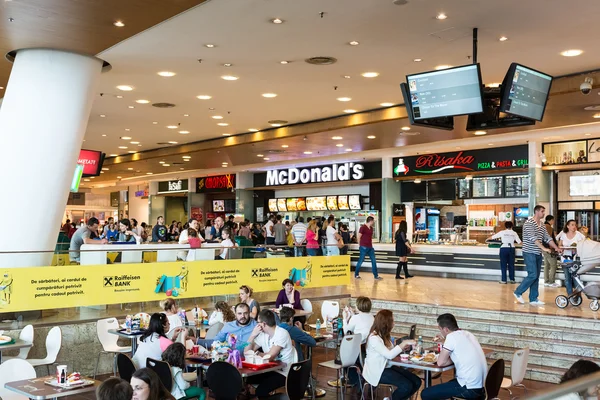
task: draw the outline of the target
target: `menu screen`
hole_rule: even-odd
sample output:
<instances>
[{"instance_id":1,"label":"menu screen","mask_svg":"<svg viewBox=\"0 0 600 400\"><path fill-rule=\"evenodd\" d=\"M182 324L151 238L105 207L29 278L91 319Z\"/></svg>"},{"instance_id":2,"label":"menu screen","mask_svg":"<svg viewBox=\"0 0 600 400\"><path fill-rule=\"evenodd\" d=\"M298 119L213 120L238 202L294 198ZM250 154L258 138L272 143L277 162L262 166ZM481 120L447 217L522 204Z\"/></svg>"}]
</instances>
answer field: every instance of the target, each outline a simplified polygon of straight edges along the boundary
<instances>
[{"instance_id":1,"label":"menu screen","mask_svg":"<svg viewBox=\"0 0 600 400\"><path fill-rule=\"evenodd\" d=\"M277 205L278 211L287 211L286 203L286 199L277 199Z\"/></svg>"},{"instance_id":2,"label":"menu screen","mask_svg":"<svg viewBox=\"0 0 600 400\"><path fill-rule=\"evenodd\" d=\"M490 177L488 178L474 178L472 181L473 192L472 194L473 198L492 197L502 197L502 177Z\"/></svg>"},{"instance_id":3,"label":"menu screen","mask_svg":"<svg viewBox=\"0 0 600 400\"><path fill-rule=\"evenodd\" d=\"M305 211L307 210L305 198L298 198L297 201L296 206L297 204L297 210L300 211Z\"/></svg>"},{"instance_id":4,"label":"menu screen","mask_svg":"<svg viewBox=\"0 0 600 400\"><path fill-rule=\"evenodd\" d=\"M297 199L295 198L288 198L286 202L287 204L287 211L297 211Z\"/></svg>"},{"instance_id":5,"label":"menu screen","mask_svg":"<svg viewBox=\"0 0 600 400\"><path fill-rule=\"evenodd\" d=\"M600 196L600 175L585 175L583 176L570 176L570 190L569 194L571 197L584 196Z\"/></svg>"},{"instance_id":6,"label":"menu screen","mask_svg":"<svg viewBox=\"0 0 600 400\"><path fill-rule=\"evenodd\" d=\"M338 196L338 209L341 210L350 210L350 208L348 202L348 196L344 196L346 195L342 196Z\"/></svg>"},{"instance_id":7,"label":"menu screen","mask_svg":"<svg viewBox=\"0 0 600 400\"><path fill-rule=\"evenodd\" d=\"M553 77L514 63L509 71L514 71L509 78L505 88L508 92L504 100L501 105L501 111L531 119L541 121L544 113Z\"/></svg>"},{"instance_id":8,"label":"menu screen","mask_svg":"<svg viewBox=\"0 0 600 400\"><path fill-rule=\"evenodd\" d=\"M349 205L351 210L360 210L361 208L360 199L360 195L350 195L349 198Z\"/></svg>"},{"instance_id":9,"label":"menu screen","mask_svg":"<svg viewBox=\"0 0 600 400\"><path fill-rule=\"evenodd\" d=\"M323 211L327 210L326 197L322 196L324 197L307 197L306 200L307 206L307 210L312 211Z\"/></svg>"},{"instance_id":10,"label":"menu screen","mask_svg":"<svg viewBox=\"0 0 600 400\"><path fill-rule=\"evenodd\" d=\"M519 175L517 176L505 176L505 197L528 197L529 193L529 175Z\"/></svg>"},{"instance_id":11,"label":"menu screen","mask_svg":"<svg viewBox=\"0 0 600 400\"><path fill-rule=\"evenodd\" d=\"M278 210L277 203L277 199L269 199L268 204L270 213L271 212L277 212Z\"/></svg>"},{"instance_id":12,"label":"menu screen","mask_svg":"<svg viewBox=\"0 0 600 400\"><path fill-rule=\"evenodd\" d=\"M466 179L459 179L458 182L458 197L459 199L470 198L471 196L470 190L471 186L471 181Z\"/></svg>"},{"instance_id":13,"label":"menu screen","mask_svg":"<svg viewBox=\"0 0 600 400\"><path fill-rule=\"evenodd\" d=\"M327 206L328 210L330 210L334 211L338 210L337 197L338 196L327 196Z\"/></svg>"},{"instance_id":14,"label":"menu screen","mask_svg":"<svg viewBox=\"0 0 600 400\"><path fill-rule=\"evenodd\" d=\"M224 200L213 200L213 212L224 212L225 210Z\"/></svg>"}]
</instances>

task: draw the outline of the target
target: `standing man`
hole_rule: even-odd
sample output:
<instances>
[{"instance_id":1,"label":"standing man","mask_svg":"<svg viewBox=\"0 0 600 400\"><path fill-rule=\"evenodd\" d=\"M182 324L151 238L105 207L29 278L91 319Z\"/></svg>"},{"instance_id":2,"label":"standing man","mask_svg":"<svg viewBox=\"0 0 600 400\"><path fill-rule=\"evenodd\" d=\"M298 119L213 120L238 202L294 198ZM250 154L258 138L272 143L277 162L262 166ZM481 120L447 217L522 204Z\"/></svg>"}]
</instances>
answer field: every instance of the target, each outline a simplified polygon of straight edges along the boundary
<instances>
[{"instance_id":1,"label":"standing man","mask_svg":"<svg viewBox=\"0 0 600 400\"><path fill-rule=\"evenodd\" d=\"M304 223L304 219L302 216L298 216L298 221L291 229L291 233L293 237L294 243L294 247L295 257L302 257L304 253L304 249L303 246L305 245L306 239L307 226Z\"/></svg>"},{"instance_id":2,"label":"standing man","mask_svg":"<svg viewBox=\"0 0 600 400\"><path fill-rule=\"evenodd\" d=\"M71 262L80 262L80 254L79 250L83 244L104 244L108 243L108 239L95 240L93 239L94 235L98 228L99 222L97 218L91 216L88 220L86 225L79 228L74 234L71 239L70 244L69 250L72 250L69 254Z\"/></svg>"},{"instance_id":3,"label":"standing man","mask_svg":"<svg viewBox=\"0 0 600 400\"><path fill-rule=\"evenodd\" d=\"M542 252L552 252L549 248L544 247L543 243L547 243L552 248L558 252L562 252L554 242L545 227L543 221L545 212L545 208L540 205L536 205L534 209L534 215L526 221L523 227L523 258L526 266L527 276L516 289L514 293L517 302L524 304L522 294L529 289L529 299L531 305L544 305L545 303L539 300L539 280L542 264Z\"/></svg>"},{"instance_id":4,"label":"standing man","mask_svg":"<svg viewBox=\"0 0 600 400\"><path fill-rule=\"evenodd\" d=\"M274 222L276 218L276 216L275 215L271 215L268 220L266 224L262 227L265 233L265 243L268 245L274 245L275 243L274 228Z\"/></svg>"},{"instance_id":5,"label":"standing man","mask_svg":"<svg viewBox=\"0 0 600 400\"><path fill-rule=\"evenodd\" d=\"M158 243L167 241L167 228L164 223L164 221L165 221L163 216L159 216L157 219L157 224L153 227L152 232L152 242L158 242Z\"/></svg>"},{"instance_id":6,"label":"standing man","mask_svg":"<svg viewBox=\"0 0 600 400\"><path fill-rule=\"evenodd\" d=\"M286 246L287 244L287 239L286 241L287 233L286 227L282 222L282 217L281 215L277 215L275 225L273 226L274 238L274 243L275 245Z\"/></svg>"},{"instance_id":7,"label":"standing man","mask_svg":"<svg viewBox=\"0 0 600 400\"><path fill-rule=\"evenodd\" d=\"M357 235L357 239L359 243L360 256L355 269L355 278L360 280L359 272L366 256L368 255L371 261L372 266L372 270L375 280L379 280L384 279L378 275L375 255L372 243L374 221L374 217L368 216L365 224L361 226Z\"/></svg>"}]
</instances>

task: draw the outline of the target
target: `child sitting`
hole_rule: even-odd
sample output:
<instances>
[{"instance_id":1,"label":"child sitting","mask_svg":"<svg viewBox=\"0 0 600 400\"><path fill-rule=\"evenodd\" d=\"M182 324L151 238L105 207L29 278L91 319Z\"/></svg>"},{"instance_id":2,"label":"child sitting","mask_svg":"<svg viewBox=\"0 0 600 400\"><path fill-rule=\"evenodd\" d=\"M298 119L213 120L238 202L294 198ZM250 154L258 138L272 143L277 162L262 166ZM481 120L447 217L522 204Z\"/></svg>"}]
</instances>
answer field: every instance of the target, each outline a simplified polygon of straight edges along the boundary
<instances>
[{"instance_id":1,"label":"child sitting","mask_svg":"<svg viewBox=\"0 0 600 400\"><path fill-rule=\"evenodd\" d=\"M183 370L185 366L186 347L181 343L177 342L170 345L162 354L162 360L168 363L171 367L171 372L173 380L171 395L176 399L180 399L186 397L196 397L201 400L205 400L205 391L202 389L195 386L191 386L184 378Z\"/></svg>"}]
</instances>

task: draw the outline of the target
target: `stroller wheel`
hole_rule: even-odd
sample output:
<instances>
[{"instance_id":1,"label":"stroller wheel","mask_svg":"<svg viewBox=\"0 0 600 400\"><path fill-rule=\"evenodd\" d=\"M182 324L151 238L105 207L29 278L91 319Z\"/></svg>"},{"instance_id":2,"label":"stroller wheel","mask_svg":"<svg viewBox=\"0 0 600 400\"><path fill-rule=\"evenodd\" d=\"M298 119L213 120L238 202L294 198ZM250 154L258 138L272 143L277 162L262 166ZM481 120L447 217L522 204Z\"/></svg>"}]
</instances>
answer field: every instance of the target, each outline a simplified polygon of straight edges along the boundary
<instances>
[{"instance_id":1,"label":"stroller wheel","mask_svg":"<svg viewBox=\"0 0 600 400\"><path fill-rule=\"evenodd\" d=\"M578 306L582 304L582 297L579 295L574 296L569 298L570 303L574 306Z\"/></svg>"},{"instance_id":2,"label":"stroller wheel","mask_svg":"<svg viewBox=\"0 0 600 400\"><path fill-rule=\"evenodd\" d=\"M560 295L556 297L555 302L556 306L562 309L566 308L567 307L569 302L568 301L567 297L563 295Z\"/></svg>"},{"instance_id":3,"label":"stroller wheel","mask_svg":"<svg viewBox=\"0 0 600 400\"><path fill-rule=\"evenodd\" d=\"M594 300L592 301L591 301L589 306L592 311L598 311L600 307L598 300Z\"/></svg>"}]
</instances>

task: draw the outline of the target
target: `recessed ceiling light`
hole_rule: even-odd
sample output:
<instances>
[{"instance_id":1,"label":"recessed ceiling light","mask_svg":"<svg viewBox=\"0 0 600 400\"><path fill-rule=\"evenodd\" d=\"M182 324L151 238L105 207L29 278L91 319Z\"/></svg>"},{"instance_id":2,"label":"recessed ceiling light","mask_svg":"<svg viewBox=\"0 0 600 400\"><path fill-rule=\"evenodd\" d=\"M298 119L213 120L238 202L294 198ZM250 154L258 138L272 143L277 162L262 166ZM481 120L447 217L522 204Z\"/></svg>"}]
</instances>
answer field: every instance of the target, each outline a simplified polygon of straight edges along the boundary
<instances>
[{"instance_id":1,"label":"recessed ceiling light","mask_svg":"<svg viewBox=\"0 0 600 400\"><path fill-rule=\"evenodd\" d=\"M180 170L184 170L184 168L180 168Z\"/></svg>"},{"instance_id":2,"label":"recessed ceiling light","mask_svg":"<svg viewBox=\"0 0 600 400\"><path fill-rule=\"evenodd\" d=\"M383 102L385 103L380 103L380 106L385 107L389 107L394 105L394 103L388 102Z\"/></svg>"},{"instance_id":3,"label":"recessed ceiling light","mask_svg":"<svg viewBox=\"0 0 600 400\"><path fill-rule=\"evenodd\" d=\"M161 71L157 73L157 74L162 77L171 77L176 75L176 73L175 72L167 71Z\"/></svg>"},{"instance_id":4,"label":"recessed ceiling light","mask_svg":"<svg viewBox=\"0 0 600 400\"><path fill-rule=\"evenodd\" d=\"M205 47L210 48L212 48L217 47L213 44L205 44Z\"/></svg>"},{"instance_id":5,"label":"recessed ceiling light","mask_svg":"<svg viewBox=\"0 0 600 400\"><path fill-rule=\"evenodd\" d=\"M117 176L117 179L121 179L122 177L121 176Z\"/></svg>"},{"instance_id":6,"label":"recessed ceiling light","mask_svg":"<svg viewBox=\"0 0 600 400\"><path fill-rule=\"evenodd\" d=\"M125 146L120 146L117 148L122 149L126 149L129 147Z\"/></svg>"},{"instance_id":7,"label":"recessed ceiling light","mask_svg":"<svg viewBox=\"0 0 600 400\"><path fill-rule=\"evenodd\" d=\"M185 158L187 159L183 159L183 161L188 162L192 160Z\"/></svg>"},{"instance_id":8,"label":"recessed ceiling light","mask_svg":"<svg viewBox=\"0 0 600 400\"><path fill-rule=\"evenodd\" d=\"M117 154L111 154L108 156L112 157L116 157L119 155Z\"/></svg>"},{"instance_id":9,"label":"recessed ceiling light","mask_svg":"<svg viewBox=\"0 0 600 400\"><path fill-rule=\"evenodd\" d=\"M135 107L131 105L127 107L130 109L134 109Z\"/></svg>"},{"instance_id":10,"label":"recessed ceiling light","mask_svg":"<svg viewBox=\"0 0 600 400\"><path fill-rule=\"evenodd\" d=\"M275 18L271 20L272 23L277 24L282 24L284 21L282 19L278 18Z\"/></svg>"},{"instance_id":11,"label":"recessed ceiling light","mask_svg":"<svg viewBox=\"0 0 600 400\"><path fill-rule=\"evenodd\" d=\"M337 100L343 102L347 102L353 100L349 97L340 97L338 98L337 99Z\"/></svg>"},{"instance_id":12,"label":"recessed ceiling light","mask_svg":"<svg viewBox=\"0 0 600 400\"><path fill-rule=\"evenodd\" d=\"M159 161L159 164L163 164L166 162L164 161Z\"/></svg>"},{"instance_id":13,"label":"recessed ceiling light","mask_svg":"<svg viewBox=\"0 0 600 400\"><path fill-rule=\"evenodd\" d=\"M150 101L145 99L140 99L136 100L136 103L141 104L146 104L150 103Z\"/></svg>"},{"instance_id":14,"label":"recessed ceiling light","mask_svg":"<svg viewBox=\"0 0 600 400\"><path fill-rule=\"evenodd\" d=\"M502 42L503 42L508 40L509 39L505 36L502 36L497 39Z\"/></svg>"},{"instance_id":15,"label":"recessed ceiling light","mask_svg":"<svg viewBox=\"0 0 600 400\"><path fill-rule=\"evenodd\" d=\"M234 81L239 79L239 77L231 75L225 75L220 77L222 78L222 79L230 81Z\"/></svg>"},{"instance_id":16,"label":"recessed ceiling light","mask_svg":"<svg viewBox=\"0 0 600 400\"><path fill-rule=\"evenodd\" d=\"M223 165L228 165L228 162L224 162L226 161L222 162Z\"/></svg>"},{"instance_id":17,"label":"recessed ceiling light","mask_svg":"<svg viewBox=\"0 0 600 400\"><path fill-rule=\"evenodd\" d=\"M447 19L447 15L444 13L440 13L436 15L436 19L441 20L443 20Z\"/></svg>"},{"instance_id":18,"label":"recessed ceiling light","mask_svg":"<svg viewBox=\"0 0 600 400\"><path fill-rule=\"evenodd\" d=\"M230 63L224 63L223 66L226 67L230 67L234 64Z\"/></svg>"},{"instance_id":19,"label":"recessed ceiling light","mask_svg":"<svg viewBox=\"0 0 600 400\"><path fill-rule=\"evenodd\" d=\"M169 165L171 164L163 163L162 166L167 167L171 166Z\"/></svg>"},{"instance_id":20,"label":"recessed ceiling light","mask_svg":"<svg viewBox=\"0 0 600 400\"><path fill-rule=\"evenodd\" d=\"M176 129L179 127L175 125L168 125L170 126L165 126L169 129Z\"/></svg>"},{"instance_id":21,"label":"recessed ceiling light","mask_svg":"<svg viewBox=\"0 0 600 400\"><path fill-rule=\"evenodd\" d=\"M132 141L129 143L134 144L138 144L141 142L137 141Z\"/></svg>"},{"instance_id":22,"label":"recessed ceiling light","mask_svg":"<svg viewBox=\"0 0 600 400\"><path fill-rule=\"evenodd\" d=\"M128 153L133 154L137 153L137 151L128 151Z\"/></svg>"},{"instance_id":23,"label":"recessed ceiling light","mask_svg":"<svg viewBox=\"0 0 600 400\"><path fill-rule=\"evenodd\" d=\"M359 42L357 41L350 41L348 44L352 46L356 46L359 45Z\"/></svg>"},{"instance_id":24,"label":"recessed ceiling light","mask_svg":"<svg viewBox=\"0 0 600 400\"><path fill-rule=\"evenodd\" d=\"M283 124L273 123L270 125L273 127L281 127L282 125Z\"/></svg>"},{"instance_id":25,"label":"recessed ceiling light","mask_svg":"<svg viewBox=\"0 0 600 400\"><path fill-rule=\"evenodd\" d=\"M474 134L479 136L484 135L488 134L487 133L486 131L475 131Z\"/></svg>"},{"instance_id":26,"label":"recessed ceiling light","mask_svg":"<svg viewBox=\"0 0 600 400\"><path fill-rule=\"evenodd\" d=\"M261 154L257 154L257 157L265 157Z\"/></svg>"},{"instance_id":27,"label":"recessed ceiling light","mask_svg":"<svg viewBox=\"0 0 600 400\"><path fill-rule=\"evenodd\" d=\"M126 25L120 20L118 20L114 22L113 25L117 27L123 27Z\"/></svg>"},{"instance_id":28,"label":"recessed ceiling light","mask_svg":"<svg viewBox=\"0 0 600 400\"><path fill-rule=\"evenodd\" d=\"M346 113L354 113L358 111L354 109L344 109L346 110L342 110Z\"/></svg>"},{"instance_id":29,"label":"recessed ceiling light","mask_svg":"<svg viewBox=\"0 0 600 400\"><path fill-rule=\"evenodd\" d=\"M101 175L102 174L106 173L104 171L100 171Z\"/></svg>"},{"instance_id":30,"label":"recessed ceiling light","mask_svg":"<svg viewBox=\"0 0 600 400\"><path fill-rule=\"evenodd\" d=\"M257 132L260 130L253 128L248 129L249 132Z\"/></svg>"},{"instance_id":31,"label":"recessed ceiling light","mask_svg":"<svg viewBox=\"0 0 600 400\"><path fill-rule=\"evenodd\" d=\"M493 88L497 88L502 84L498 83L491 83L486 86L488 87Z\"/></svg>"},{"instance_id":32,"label":"recessed ceiling light","mask_svg":"<svg viewBox=\"0 0 600 400\"><path fill-rule=\"evenodd\" d=\"M303 154L309 155L313 153L310 151L305 151L304 150Z\"/></svg>"},{"instance_id":33,"label":"recessed ceiling light","mask_svg":"<svg viewBox=\"0 0 600 400\"><path fill-rule=\"evenodd\" d=\"M4 90L4 87L2 86L0 86L0 90Z\"/></svg>"},{"instance_id":34,"label":"recessed ceiling light","mask_svg":"<svg viewBox=\"0 0 600 400\"><path fill-rule=\"evenodd\" d=\"M570 50L566 50L560 53L562 56L569 57L573 57L581 55L583 52L582 50L576 49L568 49Z\"/></svg>"},{"instance_id":35,"label":"recessed ceiling light","mask_svg":"<svg viewBox=\"0 0 600 400\"><path fill-rule=\"evenodd\" d=\"M178 132L181 134L189 134L190 132L186 130L183 130Z\"/></svg>"},{"instance_id":36,"label":"recessed ceiling light","mask_svg":"<svg viewBox=\"0 0 600 400\"><path fill-rule=\"evenodd\" d=\"M223 116L217 115L212 116L213 119L217 119L218 120L223 119Z\"/></svg>"},{"instance_id":37,"label":"recessed ceiling light","mask_svg":"<svg viewBox=\"0 0 600 400\"><path fill-rule=\"evenodd\" d=\"M366 137L369 139L374 139L377 137L373 135L370 135Z\"/></svg>"},{"instance_id":38,"label":"recessed ceiling light","mask_svg":"<svg viewBox=\"0 0 600 400\"><path fill-rule=\"evenodd\" d=\"M155 125L159 123L157 121L153 121L153 122L151 123Z\"/></svg>"},{"instance_id":39,"label":"recessed ceiling light","mask_svg":"<svg viewBox=\"0 0 600 400\"><path fill-rule=\"evenodd\" d=\"M280 147L284 148L288 148L289 146L290 145L285 145L285 144Z\"/></svg>"},{"instance_id":40,"label":"recessed ceiling light","mask_svg":"<svg viewBox=\"0 0 600 400\"><path fill-rule=\"evenodd\" d=\"M107 116L104 114L100 114L101 119L102 118L105 118Z\"/></svg>"},{"instance_id":41,"label":"recessed ceiling light","mask_svg":"<svg viewBox=\"0 0 600 400\"><path fill-rule=\"evenodd\" d=\"M222 136L226 136L227 137L231 136L231 133L223 133Z\"/></svg>"},{"instance_id":42,"label":"recessed ceiling light","mask_svg":"<svg viewBox=\"0 0 600 400\"><path fill-rule=\"evenodd\" d=\"M178 144L178 142L176 141L170 141L167 143L172 144Z\"/></svg>"},{"instance_id":43,"label":"recessed ceiling light","mask_svg":"<svg viewBox=\"0 0 600 400\"><path fill-rule=\"evenodd\" d=\"M366 78L373 78L379 76L379 73L375 72L364 72L366 73L362 73L361 75Z\"/></svg>"},{"instance_id":44,"label":"recessed ceiling light","mask_svg":"<svg viewBox=\"0 0 600 400\"><path fill-rule=\"evenodd\" d=\"M154 173L150 172L147 172L146 175L151 175Z\"/></svg>"},{"instance_id":45,"label":"recessed ceiling light","mask_svg":"<svg viewBox=\"0 0 600 400\"><path fill-rule=\"evenodd\" d=\"M406 126L405 126L401 128L403 131L407 131L411 129L410 127Z\"/></svg>"},{"instance_id":46,"label":"recessed ceiling light","mask_svg":"<svg viewBox=\"0 0 600 400\"><path fill-rule=\"evenodd\" d=\"M413 62L420 62L423 60L420 58L417 58L413 59Z\"/></svg>"},{"instance_id":47,"label":"recessed ceiling light","mask_svg":"<svg viewBox=\"0 0 600 400\"><path fill-rule=\"evenodd\" d=\"M272 98L277 97L277 94L273 93L263 93L262 96L266 98Z\"/></svg>"},{"instance_id":48,"label":"recessed ceiling light","mask_svg":"<svg viewBox=\"0 0 600 400\"><path fill-rule=\"evenodd\" d=\"M334 136L330 139L335 140L341 140L344 138L340 136Z\"/></svg>"},{"instance_id":49,"label":"recessed ceiling light","mask_svg":"<svg viewBox=\"0 0 600 400\"><path fill-rule=\"evenodd\" d=\"M183 114L184 117L189 117L189 114Z\"/></svg>"},{"instance_id":50,"label":"recessed ceiling light","mask_svg":"<svg viewBox=\"0 0 600 400\"><path fill-rule=\"evenodd\" d=\"M350 152L353 150L350 148L345 149L346 152Z\"/></svg>"},{"instance_id":51,"label":"recessed ceiling light","mask_svg":"<svg viewBox=\"0 0 600 400\"><path fill-rule=\"evenodd\" d=\"M105 167L101 169L104 171L108 171L110 169L106 167Z\"/></svg>"},{"instance_id":52,"label":"recessed ceiling light","mask_svg":"<svg viewBox=\"0 0 600 400\"><path fill-rule=\"evenodd\" d=\"M264 157L263 159L264 161L268 161L271 159L267 157Z\"/></svg>"},{"instance_id":53,"label":"recessed ceiling light","mask_svg":"<svg viewBox=\"0 0 600 400\"><path fill-rule=\"evenodd\" d=\"M591 133L586 133L583 135L587 136L591 136Z\"/></svg>"},{"instance_id":54,"label":"recessed ceiling light","mask_svg":"<svg viewBox=\"0 0 600 400\"><path fill-rule=\"evenodd\" d=\"M188 159L192 157L188 155L184 155L181 157L185 159L185 158L189 158Z\"/></svg>"},{"instance_id":55,"label":"recessed ceiling light","mask_svg":"<svg viewBox=\"0 0 600 400\"><path fill-rule=\"evenodd\" d=\"M343 78L346 79L351 79L351 76L349 75L344 75Z\"/></svg>"},{"instance_id":56,"label":"recessed ceiling light","mask_svg":"<svg viewBox=\"0 0 600 400\"><path fill-rule=\"evenodd\" d=\"M229 126L229 124L227 123L222 122L217 124L219 126L224 126L222 127L226 126Z\"/></svg>"},{"instance_id":57,"label":"recessed ceiling light","mask_svg":"<svg viewBox=\"0 0 600 400\"><path fill-rule=\"evenodd\" d=\"M341 147L345 146L341 143L337 144L336 143L336 147Z\"/></svg>"},{"instance_id":58,"label":"recessed ceiling light","mask_svg":"<svg viewBox=\"0 0 600 400\"><path fill-rule=\"evenodd\" d=\"M128 85L120 85L116 87L118 90L125 91L132 91L133 89L133 87Z\"/></svg>"},{"instance_id":59,"label":"recessed ceiling light","mask_svg":"<svg viewBox=\"0 0 600 400\"><path fill-rule=\"evenodd\" d=\"M107 135L106 134L102 134L102 137L106 137Z\"/></svg>"},{"instance_id":60,"label":"recessed ceiling light","mask_svg":"<svg viewBox=\"0 0 600 400\"><path fill-rule=\"evenodd\" d=\"M286 65L284 64L289 64L289 61L283 60L279 62L281 63L280 64Z\"/></svg>"},{"instance_id":61,"label":"recessed ceiling light","mask_svg":"<svg viewBox=\"0 0 600 400\"><path fill-rule=\"evenodd\" d=\"M594 113L593 118L597 119L600 118L600 114L598 113L596 114L595 115Z\"/></svg>"},{"instance_id":62,"label":"recessed ceiling light","mask_svg":"<svg viewBox=\"0 0 600 400\"><path fill-rule=\"evenodd\" d=\"M435 70L442 70L447 69L452 67L451 65L447 65L443 64L444 65L439 65L435 67Z\"/></svg>"},{"instance_id":63,"label":"recessed ceiling light","mask_svg":"<svg viewBox=\"0 0 600 400\"><path fill-rule=\"evenodd\" d=\"M131 140L132 138L128 136L123 136L121 137L120 138L120 139L125 140Z\"/></svg>"},{"instance_id":64,"label":"recessed ceiling light","mask_svg":"<svg viewBox=\"0 0 600 400\"><path fill-rule=\"evenodd\" d=\"M492 143L488 143L488 146L492 146L495 144Z\"/></svg>"},{"instance_id":65,"label":"recessed ceiling light","mask_svg":"<svg viewBox=\"0 0 600 400\"><path fill-rule=\"evenodd\" d=\"M85 182L90 182L90 179L84 179Z\"/></svg>"},{"instance_id":66,"label":"recessed ceiling light","mask_svg":"<svg viewBox=\"0 0 600 400\"><path fill-rule=\"evenodd\" d=\"M208 100L212 98L212 96L208 95L200 95L196 96L198 99L203 100Z\"/></svg>"},{"instance_id":67,"label":"recessed ceiling light","mask_svg":"<svg viewBox=\"0 0 600 400\"><path fill-rule=\"evenodd\" d=\"M130 128L124 128L126 129L124 130L129 132L130 130Z\"/></svg>"},{"instance_id":68,"label":"recessed ceiling light","mask_svg":"<svg viewBox=\"0 0 600 400\"><path fill-rule=\"evenodd\" d=\"M133 168L131 166L130 168L126 168L129 170L133 170Z\"/></svg>"},{"instance_id":69,"label":"recessed ceiling light","mask_svg":"<svg viewBox=\"0 0 600 400\"><path fill-rule=\"evenodd\" d=\"M138 144L138 147L142 147L142 145L140 144Z\"/></svg>"}]
</instances>

